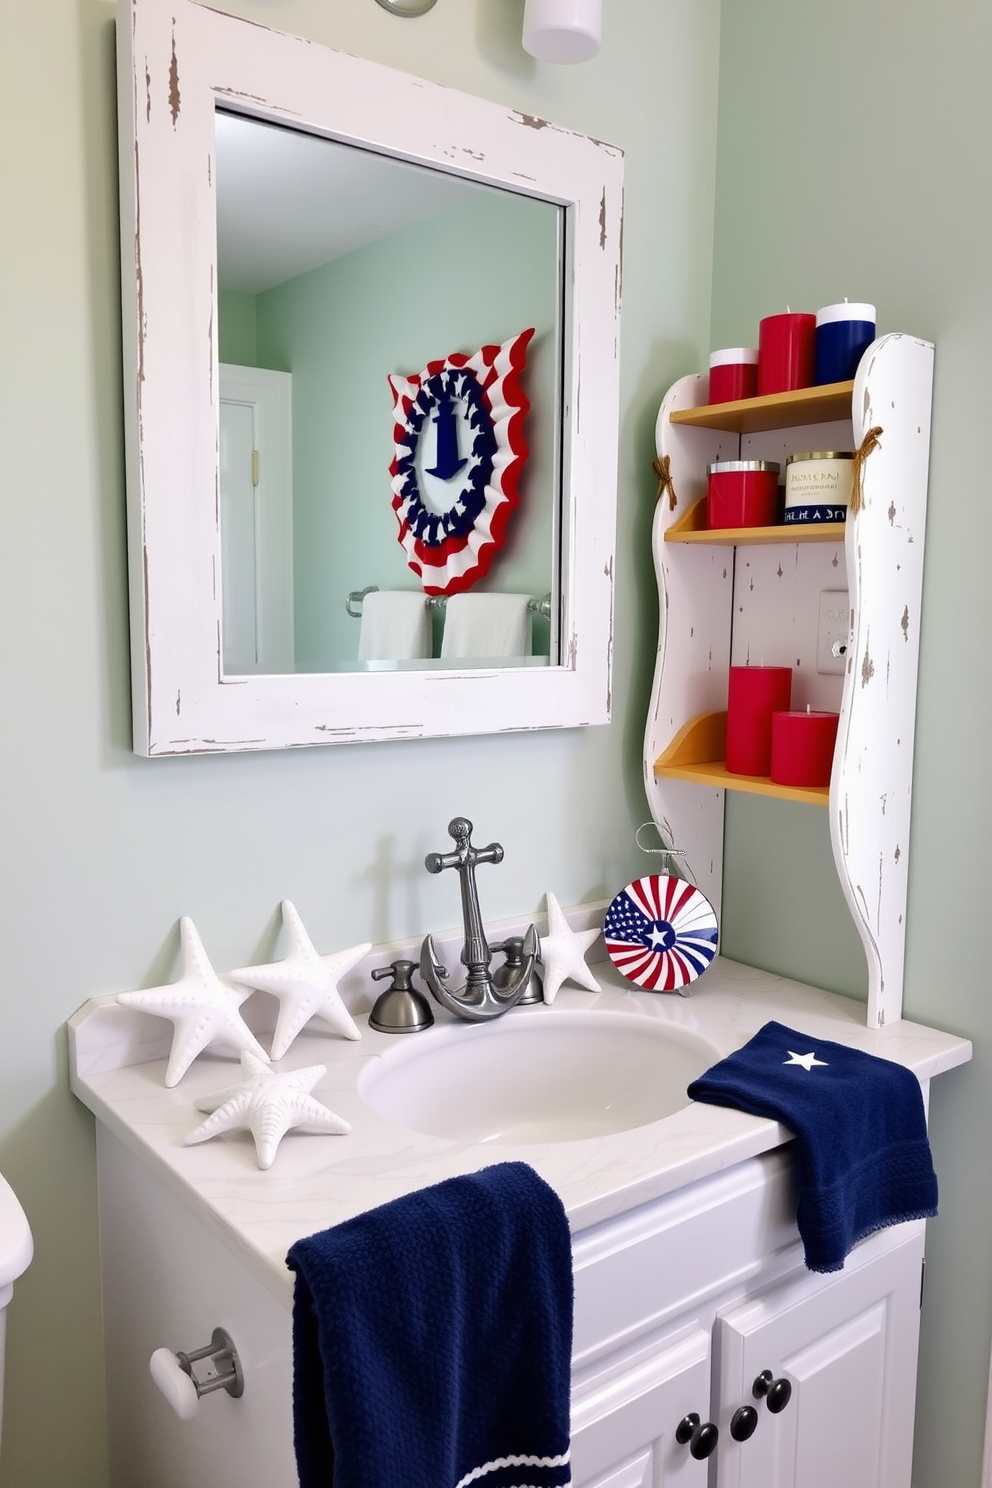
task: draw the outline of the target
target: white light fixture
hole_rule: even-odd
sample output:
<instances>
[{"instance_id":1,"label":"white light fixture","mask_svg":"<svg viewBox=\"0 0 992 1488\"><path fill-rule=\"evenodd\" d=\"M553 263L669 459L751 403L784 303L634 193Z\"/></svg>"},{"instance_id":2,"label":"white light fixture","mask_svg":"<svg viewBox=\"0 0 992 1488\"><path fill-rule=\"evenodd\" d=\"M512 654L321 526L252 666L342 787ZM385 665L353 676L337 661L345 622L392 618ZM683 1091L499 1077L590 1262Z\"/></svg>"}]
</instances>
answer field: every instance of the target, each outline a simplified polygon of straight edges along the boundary
<instances>
[{"instance_id":1,"label":"white light fixture","mask_svg":"<svg viewBox=\"0 0 992 1488\"><path fill-rule=\"evenodd\" d=\"M602 20L602 0L525 0L522 43L527 52L540 60L561 63L583 62L596 55L600 47Z\"/></svg>"}]
</instances>

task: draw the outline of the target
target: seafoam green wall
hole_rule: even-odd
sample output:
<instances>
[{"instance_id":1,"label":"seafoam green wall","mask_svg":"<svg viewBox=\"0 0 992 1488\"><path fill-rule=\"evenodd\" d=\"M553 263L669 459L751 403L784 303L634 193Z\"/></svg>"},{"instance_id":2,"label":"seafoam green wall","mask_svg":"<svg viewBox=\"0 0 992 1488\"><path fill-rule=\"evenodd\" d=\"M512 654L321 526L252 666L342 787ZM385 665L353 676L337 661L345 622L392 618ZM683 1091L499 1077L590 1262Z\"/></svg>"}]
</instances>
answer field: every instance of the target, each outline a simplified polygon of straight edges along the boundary
<instances>
[{"instance_id":1,"label":"seafoam green wall","mask_svg":"<svg viewBox=\"0 0 992 1488\"><path fill-rule=\"evenodd\" d=\"M896 5L889 0L723 0L713 305L713 345L752 345L761 315L849 298L877 302L880 330L909 330L936 342L936 367L907 930L906 1015L973 1038L975 1063L934 1082L931 1128L941 1189L941 1215L929 1228L914 1488L978 1488L992 1317L992 1177L987 1153L992 1116L992 1010L988 951L984 944L992 791L987 745L992 729L992 687L985 639L992 510L984 471L992 380L992 195L988 163L992 112L987 66L992 47L992 14L971 0ZM808 857L810 885L828 879L825 823L818 849L810 812L734 802L728 816L725 950L759 950L765 964L856 993L863 984L839 900L822 898L816 943L804 945L790 929L788 877ZM754 863L772 865L771 896L752 894Z\"/></svg>"},{"instance_id":2,"label":"seafoam green wall","mask_svg":"<svg viewBox=\"0 0 992 1488\"><path fill-rule=\"evenodd\" d=\"M220 362L253 367L257 365L257 316L256 295L220 287L218 291L218 350Z\"/></svg>"},{"instance_id":3,"label":"seafoam green wall","mask_svg":"<svg viewBox=\"0 0 992 1488\"><path fill-rule=\"evenodd\" d=\"M625 0L607 5L602 55L574 70L534 64L519 48L522 0L443 0L422 20L400 20L368 0L231 0L241 13L617 142L627 153L614 724L584 731L192 759L138 760L130 752L114 102L113 6L108 0L46 0L0 10L0 166L5 224L0 240L0 407L3 458L0 608L5 703L0 741L3 977L0 993L0 1165L23 1195L38 1249L11 1307L1 1481L5 1488L102 1488L105 1483L92 1121L67 1093L62 1024L86 997L160 982L175 974L178 916L191 915L220 970L275 954L278 901L292 898L321 949L448 926L458 919L456 890L422 871L424 852L444 845L447 819L462 810L506 847L505 861L481 886L488 917L538 909L548 887L566 904L615 891L639 865L631 834L644 815L639 749L655 640L656 606L648 552L653 421L664 388L699 362L708 344L718 35L717 0Z\"/></svg>"},{"instance_id":4,"label":"seafoam green wall","mask_svg":"<svg viewBox=\"0 0 992 1488\"><path fill-rule=\"evenodd\" d=\"M388 374L417 375L428 362L502 342L530 327L534 330L521 381L531 404L525 427L532 451L519 483L520 504L509 525L507 543L479 587L541 597L552 589L555 394L559 381L556 329L559 306L557 209L547 203L508 193L480 192L435 218L408 227L256 296L259 365L293 374L294 607L297 671L324 671L355 663L360 625L346 613L345 596L372 584L382 589L418 589L421 583L408 567L391 501L394 414Z\"/></svg>"}]
</instances>

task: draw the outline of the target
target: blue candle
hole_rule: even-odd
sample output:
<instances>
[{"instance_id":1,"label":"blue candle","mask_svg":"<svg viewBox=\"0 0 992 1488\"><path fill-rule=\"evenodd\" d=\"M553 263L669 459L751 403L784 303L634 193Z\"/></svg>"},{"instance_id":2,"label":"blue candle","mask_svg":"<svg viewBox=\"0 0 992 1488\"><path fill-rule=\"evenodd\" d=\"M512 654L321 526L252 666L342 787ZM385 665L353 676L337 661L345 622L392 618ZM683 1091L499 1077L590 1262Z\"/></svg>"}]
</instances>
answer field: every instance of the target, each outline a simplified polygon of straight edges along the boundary
<instances>
[{"instance_id":1,"label":"blue candle","mask_svg":"<svg viewBox=\"0 0 992 1488\"><path fill-rule=\"evenodd\" d=\"M876 337L876 310L874 304L845 302L820 308L816 316L815 384L820 385L849 380L854 377L862 355Z\"/></svg>"}]
</instances>

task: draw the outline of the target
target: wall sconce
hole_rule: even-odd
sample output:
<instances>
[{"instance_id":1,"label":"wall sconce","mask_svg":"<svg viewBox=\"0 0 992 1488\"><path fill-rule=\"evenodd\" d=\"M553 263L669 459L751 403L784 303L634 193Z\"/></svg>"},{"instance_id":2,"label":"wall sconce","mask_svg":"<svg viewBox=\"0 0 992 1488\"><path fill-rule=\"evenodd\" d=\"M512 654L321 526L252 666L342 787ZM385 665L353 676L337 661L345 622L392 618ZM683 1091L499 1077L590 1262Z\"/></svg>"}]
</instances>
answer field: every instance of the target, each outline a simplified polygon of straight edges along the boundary
<instances>
[{"instance_id":1,"label":"wall sconce","mask_svg":"<svg viewBox=\"0 0 992 1488\"><path fill-rule=\"evenodd\" d=\"M596 55L600 47L602 20L602 0L525 0L522 43L525 51L540 60L561 63L583 62Z\"/></svg>"},{"instance_id":2,"label":"wall sconce","mask_svg":"<svg viewBox=\"0 0 992 1488\"><path fill-rule=\"evenodd\" d=\"M424 14L434 7L436 0L378 0L379 4L388 11L393 14L405 17L416 17Z\"/></svg>"},{"instance_id":3,"label":"wall sconce","mask_svg":"<svg viewBox=\"0 0 992 1488\"><path fill-rule=\"evenodd\" d=\"M524 49L536 59L558 63L575 63L585 61L596 55L600 48L602 21L602 0L525 0L522 42ZM433 8L437 0L376 0L379 5L391 13L403 17L415 17L423 15Z\"/></svg>"}]
</instances>

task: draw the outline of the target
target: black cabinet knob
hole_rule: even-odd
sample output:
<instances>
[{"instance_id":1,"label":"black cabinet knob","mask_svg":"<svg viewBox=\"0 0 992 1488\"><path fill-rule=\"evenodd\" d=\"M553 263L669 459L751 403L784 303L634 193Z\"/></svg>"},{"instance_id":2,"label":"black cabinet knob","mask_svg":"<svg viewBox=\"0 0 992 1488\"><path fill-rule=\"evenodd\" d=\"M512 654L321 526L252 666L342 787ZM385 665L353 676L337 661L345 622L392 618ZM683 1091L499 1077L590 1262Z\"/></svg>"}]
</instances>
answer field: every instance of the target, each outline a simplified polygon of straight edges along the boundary
<instances>
[{"instance_id":1,"label":"black cabinet knob","mask_svg":"<svg viewBox=\"0 0 992 1488\"><path fill-rule=\"evenodd\" d=\"M693 1433L689 1446L690 1454L694 1459L701 1460L709 1457L716 1447L718 1440L718 1428L714 1423L708 1422L700 1425Z\"/></svg>"},{"instance_id":2,"label":"black cabinet knob","mask_svg":"<svg viewBox=\"0 0 992 1488\"><path fill-rule=\"evenodd\" d=\"M730 1425L730 1434L735 1441L742 1442L747 1440L753 1435L758 1423L758 1412L751 1406L740 1406L732 1417Z\"/></svg>"},{"instance_id":3,"label":"black cabinet knob","mask_svg":"<svg viewBox=\"0 0 992 1488\"><path fill-rule=\"evenodd\" d=\"M753 1382L752 1391L755 1398L765 1398L768 1409L772 1414L777 1414L784 1410L791 1400L792 1388L791 1382L783 1377L775 1380L770 1370L763 1370Z\"/></svg>"},{"instance_id":4,"label":"black cabinet knob","mask_svg":"<svg viewBox=\"0 0 992 1488\"><path fill-rule=\"evenodd\" d=\"M783 1377L774 1381L768 1392L766 1402L769 1411L776 1414L784 1410L791 1400L792 1389L791 1382Z\"/></svg>"},{"instance_id":5,"label":"black cabinet knob","mask_svg":"<svg viewBox=\"0 0 992 1488\"><path fill-rule=\"evenodd\" d=\"M676 1440L679 1444L684 1445L690 1442L693 1432L700 1426L700 1418L698 1413L693 1412L686 1415L679 1423L675 1431Z\"/></svg>"},{"instance_id":6,"label":"black cabinet knob","mask_svg":"<svg viewBox=\"0 0 992 1488\"><path fill-rule=\"evenodd\" d=\"M705 1459L715 1450L718 1440L718 1427L712 1422L701 1423L698 1413L693 1412L686 1415L678 1424L675 1434L677 1443L689 1446L690 1455L697 1460Z\"/></svg>"}]
</instances>

